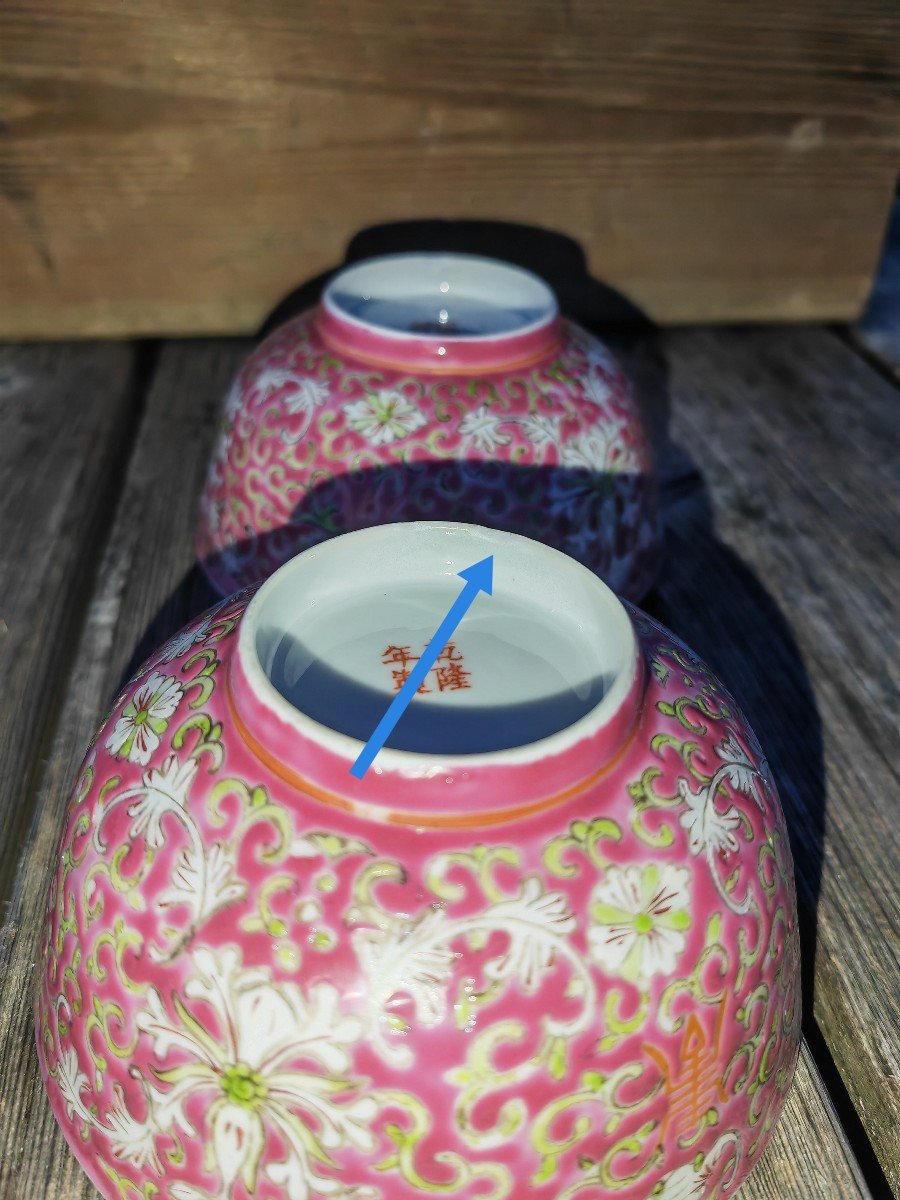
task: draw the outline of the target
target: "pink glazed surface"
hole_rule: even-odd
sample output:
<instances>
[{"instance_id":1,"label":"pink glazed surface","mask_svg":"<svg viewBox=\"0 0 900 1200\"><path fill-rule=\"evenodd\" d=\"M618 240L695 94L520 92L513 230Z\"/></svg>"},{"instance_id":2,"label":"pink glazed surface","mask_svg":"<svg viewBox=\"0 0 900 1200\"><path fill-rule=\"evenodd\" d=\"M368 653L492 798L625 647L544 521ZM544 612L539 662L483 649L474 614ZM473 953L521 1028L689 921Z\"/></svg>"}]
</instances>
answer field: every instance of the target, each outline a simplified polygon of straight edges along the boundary
<instances>
[{"instance_id":1,"label":"pink glazed surface","mask_svg":"<svg viewBox=\"0 0 900 1200\"><path fill-rule=\"evenodd\" d=\"M320 307L283 325L250 356L226 399L221 430L210 463L197 526L197 553L215 587L223 595L264 578L295 554L335 534L394 521L452 519L524 534L562 550L594 570L619 594L639 600L654 583L658 557L657 499L652 457L629 381L604 344L580 328L555 316L530 332L483 339L381 336Z\"/></svg>"},{"instance_id":2,"label":"pink glazed surface","mask_svg":"<svg viewBox=\"0 0 900 1200\"><path fill-rule=\"evenodd\" d=\"M40 1062L53 1111L78 1159L107 1200L140 1195L157 1200L460 1197L702 1200L733 1195L765 1145L791 1082L799 1040L798 949L792 867L780 804L759 745L729 695L681 642L635 610L639 655L630 696L598 734L525 772L479 761L459 784L434 770L426 794L397 774L356 781L333 753L296 742L243 686L234 648L247 594L223 603L163 647L125 687L89 749L71 799L48 905L36 1018Z\"/></svg>"}]
</instances>

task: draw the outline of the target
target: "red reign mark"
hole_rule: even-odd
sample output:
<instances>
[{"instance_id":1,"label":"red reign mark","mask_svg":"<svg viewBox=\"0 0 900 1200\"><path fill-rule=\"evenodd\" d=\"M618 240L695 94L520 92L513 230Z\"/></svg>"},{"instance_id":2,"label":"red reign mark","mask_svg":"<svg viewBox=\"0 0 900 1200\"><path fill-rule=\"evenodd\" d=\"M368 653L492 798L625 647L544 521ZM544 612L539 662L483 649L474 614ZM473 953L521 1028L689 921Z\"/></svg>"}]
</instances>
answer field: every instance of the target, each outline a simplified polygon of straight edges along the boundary
<instances>
[{"instance_id":1,"label":"red reign mark","mask_svg":"<svg viewBox=\"0 0 900 1200\"><path fill-rule=\"evenodd\" d=\"M448 642L437 658L429 674L439 692L462 690L471 688L470 677L471 673L464 668L464 657L453 642ZM389 645L382 653L382 663L393 666L392 675L395 692L399 692L408 679L413 664L419 661L420 656L412 654L410 646ZM417 690L418 694L428 694L435 690L424 683Z\"/></svg>"}]
</instances>

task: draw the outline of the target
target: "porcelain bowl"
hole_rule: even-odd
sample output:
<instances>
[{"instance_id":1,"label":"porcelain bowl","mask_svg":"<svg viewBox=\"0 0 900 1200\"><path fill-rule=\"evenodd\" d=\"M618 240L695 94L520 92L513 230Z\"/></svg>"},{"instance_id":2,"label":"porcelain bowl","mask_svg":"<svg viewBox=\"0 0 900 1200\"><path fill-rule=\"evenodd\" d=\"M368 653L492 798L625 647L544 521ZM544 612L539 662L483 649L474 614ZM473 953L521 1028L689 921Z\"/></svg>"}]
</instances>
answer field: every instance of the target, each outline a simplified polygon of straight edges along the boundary
<instances>
[{"instance_id":1,"label":"porcelain bowl","mask_svg":"<svg viewBox=\"0 0 900 1200\"><path fill-rule=\"evenodd\" d=\"M438 519L469 521L531 536L563 550L597 572L620 594L638 600L654 582L658 555L656 487L651 455L629 380L601 342L560 316L554 294L538 277L507 264L469 255L395 255L350 266L333 277L318 307L279 328L250 357L229 391L202 498L197 533L197 554L220 595L264 578L294 554L338 533L387 522Z\"/></svg>"},{"instance_id":2,"label":"porcelain bowl","mask_svg":"<svg viewBox=\"0 0 900 1200\"><path fill-rule=\"evenodd\" d=\"M784 819L763 752L727 690L675 636L619 599L592 573L562 554L515 535L453 523L391 525L334 538L291 560L261 587L226 600L165 644L120 692L87 753L70 801L47 911L35 1024L43 1077L54 1113L79 1161L106 1200L141 1195L163 1200L456 1197L705 1200L732 1196L759 1157L783 1105L798 1054L800 1009L795 889ZM480 593L438 656L387 745L360 780L349 772L364 742L462 588L457 572L492 555L493 595Z\"/></svg>"}]
</instances>

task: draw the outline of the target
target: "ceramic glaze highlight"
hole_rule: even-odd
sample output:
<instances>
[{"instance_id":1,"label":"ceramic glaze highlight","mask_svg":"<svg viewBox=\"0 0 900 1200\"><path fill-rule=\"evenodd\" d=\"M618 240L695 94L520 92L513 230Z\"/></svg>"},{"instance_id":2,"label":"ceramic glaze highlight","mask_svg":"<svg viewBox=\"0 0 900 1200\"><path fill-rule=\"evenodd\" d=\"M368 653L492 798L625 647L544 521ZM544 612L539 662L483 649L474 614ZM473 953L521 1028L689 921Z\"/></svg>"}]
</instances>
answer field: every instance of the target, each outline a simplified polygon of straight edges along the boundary
<instances>
[{"instance_id":1,"label":"ceramic glaze highlight","mask_svg":"<svg viewBox=\"0 0 900 1200\"><path fill-rule=\"evenodd\" d=\"M620 594L638 600L654 582L658 556L656 489L650 452L629 382L608 350L587 332L559 318L555 297L538 277L499 262L462 255L399 255L351 266L334 277L317 309L288 322L255 350L229 391L200 506L196 552L222 595L265 577L295 554L335 534L387 522L440 519L470 521L530 536L563 550L597 572Z\"/></svg>"},{"instance_id":2,"label":"ceramic glaze highlight","mask_svg":"<svg viewBox=\"0 0 900 1200\"><path fill-rule=\"evenodd\" d=\"M88 751L70 802L49 901L37 1007L38 1050L49 1098L71 1147L105 1198L142 1194L164 1200L266 1200L476 1198L713 1200L733 1196L766 1144L790 1085L798 1050L800 1007L795 892L785 824L767 764L751 731L725 689L685 646L651 619L621 605L597 579L553 551L492 531L446 525L389 527L340 538L294 560L260 590L226 600L163 646L121 692ZM271 601L282 581L289 595L324 578L326 561L350 546L363 563L390 556L409 565L409 539L427 541L424 577L443 561L447 577L491 549L500 590L510 554L536 563L535 604L557 594L572 613L596 597L596 622L612 635L596 659L609 668L603 697L576 725L533 744L494 753L439 757L386 749L362 781L348 774L360 744L292 709L266 676L265 637L285 616ZM477 671L462 623L458 646Z\"/></svg>"}]
</instances>

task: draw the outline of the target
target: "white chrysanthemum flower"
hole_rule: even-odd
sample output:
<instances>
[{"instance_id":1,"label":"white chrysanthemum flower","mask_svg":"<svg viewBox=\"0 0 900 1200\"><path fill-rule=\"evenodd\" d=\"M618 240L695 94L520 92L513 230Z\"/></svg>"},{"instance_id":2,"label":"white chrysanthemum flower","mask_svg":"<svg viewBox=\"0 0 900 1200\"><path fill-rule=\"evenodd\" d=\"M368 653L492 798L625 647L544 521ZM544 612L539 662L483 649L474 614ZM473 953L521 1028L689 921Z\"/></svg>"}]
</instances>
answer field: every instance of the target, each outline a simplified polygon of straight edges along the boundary
<instances>
[{"instance_id":1,"label":"white chrysanthemum flower","mask_svg":"<svg viewBox=\"0 0 900 1200\"><path fill-rule=\"evenodd\" d=\"M219 1196L232 1197L240 1179L247 1192L255 1192L265 1149L273 1134L282 1148L280 1157L265 1168L269 1179L292 1200L305 1200L312 1193L338 1192L337 1181L319 1176L316 1164L327 1161L329 1152L345 1147L369 1153L376 1147L371 1125L378 1111L374 1097L363 1095L344 1100L354 1085L345 1077L350 1065L349 1048L361 1038L361 1023L340 1013L338 991L328 983L314 984L306 996L294 983L274 983L265 968L242 969L235 949L194 951L197 974L185 985L184 996L215 1016L214 1024L196 1019L182 1003L172 1019L155 988L148 993L146 1008L137 1015L137 1027L151 1039L154 1055L164 1060L174 1049L182 1060L172 1068L154 1067L154 1075L166 1089L150 1087L153 1110L160 1132L176 1125L194 1138L198 1135L185 1111L188 1099L201 1094L206 1102L203 1134L220 1180Z\"/></svg>"},{"instance_id":2,"label":"white chrysanthemum flower","mask_svg":"<svg viewBox=\"0 0 900 1200\"><path fill-rule=\"evenodd\" d=\"M363 436L373 446L384 445L403 438L426 424L426 418L403 393L397 390L386 390L378 392L370 392L366 397L344 405L343 410L349 426Z\"/></svg>"},{"instance_id":3,"label":"white chrysanthemum flower","mask_svg":"<svg viewBox=\"0 0 900 1200\"><path fill-rule=\"evenodd\" d=\"M106 743L107 748L117 757L123 757L145 766L160 743L160 739L183 696L183 689L176 678L153 672L137 688L125 707Z\"/></svg>"},{"instance_id":4,"label":"white chrysanthemum flower","mask_svg":"<svg viewBox=\"0 0 900 1200\"><path fill-rule=\"evenodd\" d=\"M604 969L644 988L655 974L671 974L686 944L686 932L690 925L690 872L686 868L669 864L650 863L644 866L609 867L603 880L593 889L590 906L591 924L588 935L591 957Z\"/></svg>"}]
</instances>

